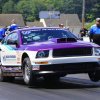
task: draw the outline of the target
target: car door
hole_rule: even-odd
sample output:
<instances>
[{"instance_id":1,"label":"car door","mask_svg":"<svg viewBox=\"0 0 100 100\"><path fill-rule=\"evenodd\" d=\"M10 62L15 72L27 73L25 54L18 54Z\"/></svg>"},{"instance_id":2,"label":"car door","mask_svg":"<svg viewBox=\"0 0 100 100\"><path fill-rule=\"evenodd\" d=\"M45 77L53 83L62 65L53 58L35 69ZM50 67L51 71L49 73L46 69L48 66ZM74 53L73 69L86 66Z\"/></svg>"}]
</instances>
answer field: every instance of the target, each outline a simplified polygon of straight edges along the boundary
<instances>
[{"instance_id":1,"label":"car door","mask_svg":"<svg viewBox=\"0 0 100 100\"><path fill-rule=\"evenodd\" d=\"M17 60L16 51L18 48L17 49L16 44L14 44L15 41L18 42L18 33L16 32L12 32L14 33L10 33L6 39L6 40L2 47L1 55L2 59L1 57L2 63L4 65L17 65Z\"/></svg>"}]
</instances>

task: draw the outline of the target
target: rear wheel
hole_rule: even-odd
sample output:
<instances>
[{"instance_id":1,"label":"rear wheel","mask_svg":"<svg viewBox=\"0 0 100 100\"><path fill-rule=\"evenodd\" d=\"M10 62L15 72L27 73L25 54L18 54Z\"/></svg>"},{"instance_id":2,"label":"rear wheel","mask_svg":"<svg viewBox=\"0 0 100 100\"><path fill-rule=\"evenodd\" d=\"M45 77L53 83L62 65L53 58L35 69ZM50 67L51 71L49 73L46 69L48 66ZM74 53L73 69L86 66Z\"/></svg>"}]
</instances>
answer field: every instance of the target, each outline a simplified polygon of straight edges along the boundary
<instances>
[{"instance_id":1,"label":"rear wheel","mask_svg":"<svg viewBox=\"0 0 100 100\"><path fill-rule=\"evenodd\" d=\"M100 72L98 71L94 71L96 72L92 72L88 73L90 80L94 82L98 82L100 79Z\"/></svg>"},{"instance_id":2,"label":"rear wheel","mask_svg":"<svg viewBox=\"0 0 100 100\"><path fill-rule=\"evenodd\" d=\"M37 77L33 75L31 63L29 58L28 57L24 59L23 64L23 75L24 81L27 85L31 86L32 85L36 82Z\"/></svg>"}]
</instances>

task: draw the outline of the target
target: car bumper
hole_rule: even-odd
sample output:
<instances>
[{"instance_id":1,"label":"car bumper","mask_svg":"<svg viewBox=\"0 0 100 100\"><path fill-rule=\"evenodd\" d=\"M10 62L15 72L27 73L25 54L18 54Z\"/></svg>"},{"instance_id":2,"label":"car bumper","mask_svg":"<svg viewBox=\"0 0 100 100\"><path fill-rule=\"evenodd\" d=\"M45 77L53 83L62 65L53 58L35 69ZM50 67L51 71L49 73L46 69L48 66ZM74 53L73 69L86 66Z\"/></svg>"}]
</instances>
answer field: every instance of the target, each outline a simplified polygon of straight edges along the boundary
<instances>
[{"instance_id":1,"label":"car bumper","mask_svg":"<svg viewBox=\"0 0 100 100\"><path fill-rule=\"evenodd\" d=\"M58 75L63 76L67 74L83 73L88 73L94 71L100 71L100 62L87 62L83 63L84 62L80 63L71 63L61 64L57 64L43 65L39 65L37 70L33 70L33 74L38 76L39 75L48 75L46 74L50 75L48 74L53 75ZM34 66L35 65L31 66L34 67Z\"/></svg>"},{"instance_id":2,"label":"car bumper","mask_svg":"<svg viewBox=\"0 0 100 100\"><path fill-rule=\"evenodd\" d=\"M52 58L51 56L50 58L39 58L39 59L31 59L31 63L32 65L41 65L41 64L36 64L36 62L48 62L48 64L47 65L49 65L49 64L66 64L66 63L71 63L72 64L72 63L86 63L87 62L88 63L88 62L99 62L100 61L100 56L61 57L61 58L59 57L59 58ZM98 59L99 59L99 60ZM43 65L43 64L42 65Z\"/></svg>"}]
</instances>

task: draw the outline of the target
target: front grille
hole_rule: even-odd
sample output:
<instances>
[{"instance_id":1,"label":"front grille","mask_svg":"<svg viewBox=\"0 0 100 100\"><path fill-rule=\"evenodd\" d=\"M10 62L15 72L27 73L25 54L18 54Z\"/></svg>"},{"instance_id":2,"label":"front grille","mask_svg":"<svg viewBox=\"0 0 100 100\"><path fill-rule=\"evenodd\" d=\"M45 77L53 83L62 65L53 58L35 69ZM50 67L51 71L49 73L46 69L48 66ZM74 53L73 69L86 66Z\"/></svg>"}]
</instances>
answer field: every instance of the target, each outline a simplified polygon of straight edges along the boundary
<instances>
[{"instance_id":1,"label":"front grille","mask_svg":"<svg viewBox=\"0 0 100 100\"><path fill-rule=\"evenodd\" d=\"M92 54L92 48L88 47L90 48L72 48L58 49L54 49L53 52L53 57L64 57L77 56L91 56Z\"/></svg>"}]
</instances>

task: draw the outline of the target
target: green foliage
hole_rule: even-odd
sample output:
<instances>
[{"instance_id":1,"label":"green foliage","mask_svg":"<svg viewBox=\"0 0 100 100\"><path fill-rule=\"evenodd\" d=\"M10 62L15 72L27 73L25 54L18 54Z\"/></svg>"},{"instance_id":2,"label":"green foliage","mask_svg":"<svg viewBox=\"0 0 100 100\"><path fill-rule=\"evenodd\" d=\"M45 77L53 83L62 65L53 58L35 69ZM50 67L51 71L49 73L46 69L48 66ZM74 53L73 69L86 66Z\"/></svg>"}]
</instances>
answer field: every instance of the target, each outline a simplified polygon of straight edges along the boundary
<instances>
[{"instance_id":1,"label":"green foliage","mask_svg":"<svg viewBox=\"0 0 100 100\"><path fill-rule=\"evenodd\" d=\"M92 14L86 14L87 18L88 21L91 22L95 19L95 16Z\"/></svg>"},{"instance_id":2,"label":"green foliage","mask_svg":"<svg viewBox=\"0 0 100 100\"><path fill-rule=\"evenodd\" d=\"M4 4L3 8L2 13L6 14L7 13L15 13L14 2L11 0L10 0Z\"/></svg>"},{"instance_id":3,"label":"green foliage","mask_svg":"<svg viewBox=\"0 0 100 100\"><path fill-rule=\"evenodd\" d=\"M85 24L85 28L89 30L91 26L95 24L95 20L89 24Z\"/></svg>"},{"instance_id":4,"label":"green foliage","mask_svg":"<svg viewBox=\"0 0 100 100\"><path fill-rule=\"evenodd\" d=\"M32 0L31 3L31 8L32 16L34 16L35 20L39 20L39 12L42 11L46 11L47 9L46 10L46 5L44 4L45 2L45 0L39 0L41 1L37 0L32 1L34 0Z\"/></svg>"},{"instance_id":5,"label":"green foliage","mask_svg":"<svg viewBox=\"0 0 100 100\"><path fill-rule=\"evenodd\" d=\"M38 20L34 20L34 22L40 22Z\"/></svg>"},{"instance_id":6,"label":"green foliage","mask_svg":"<svg viewBox=\"0 0 100 100\"><path fill-rule=\"evenodd\" d=\"M33 16L32 15L31 8L32 10L31 6L31 2L27 1L23 0L25 1L19 1L16 6L17 12L23 15L24 21L27 21L25 22L30 21L34 21L35 17Z\"/></svg>"},{"instance_id":7,"label":"green foliage","mask_svg":"<svg viewBox=\"0 0 100 100\"><path fill-rule=\"evenodd\" d=\"M81 21L82 13L82 6L83 0L0 0L0 13L6 13L4 14L13 13L11 14L16 13L22 14L25 22L28 21L33 21L38 20L39 22L39 12L42 11L47 11L51 9L55 11L60 11L61 14L78 14L78 15ZM86 2L85 17L85 21L88 22L92 22L96 17L100 17L100 13L99 15L100 9L100 0L85 0Z\"/></svg>"},{"instance_id":8,"label":"green foliage","mask_svg":"<svg viewBox=\"0 0 100 100\"><path fill-rule=\"evenodd\" d=\"M86 21L90 22L94 20L96 17L100 17L100 13L99 15L100 9L100 0L93 0L89 1L91 0L86 0L86 11L85 9L86 15ZM90 18L89 19L89 17L90 17Z\"/></svg>"}]
</instances>

